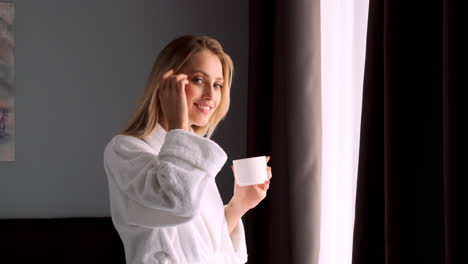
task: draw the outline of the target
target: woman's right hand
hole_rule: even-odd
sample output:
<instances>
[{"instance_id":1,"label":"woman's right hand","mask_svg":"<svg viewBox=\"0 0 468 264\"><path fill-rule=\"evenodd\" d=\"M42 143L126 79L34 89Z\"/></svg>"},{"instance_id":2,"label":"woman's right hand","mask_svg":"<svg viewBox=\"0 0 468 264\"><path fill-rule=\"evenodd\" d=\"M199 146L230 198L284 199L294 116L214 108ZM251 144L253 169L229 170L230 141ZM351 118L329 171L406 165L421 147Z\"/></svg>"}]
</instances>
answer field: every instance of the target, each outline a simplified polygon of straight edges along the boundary
<instances>
[{"instance_id":1,"label":"woman's right hand","mask_svg":"<svg viewBox=\"0 0 468 264\"><path fill-rule=\"evenodd\" d=\"M159 97L162 111L166 122L167 122L168 130L177 129L189 130L189 125L187 103L185 89L185 87L189 82L186 74L180 74L174 75L173 68L163 75L160 81L159 85Z\"/></svg>"}]
</instances>

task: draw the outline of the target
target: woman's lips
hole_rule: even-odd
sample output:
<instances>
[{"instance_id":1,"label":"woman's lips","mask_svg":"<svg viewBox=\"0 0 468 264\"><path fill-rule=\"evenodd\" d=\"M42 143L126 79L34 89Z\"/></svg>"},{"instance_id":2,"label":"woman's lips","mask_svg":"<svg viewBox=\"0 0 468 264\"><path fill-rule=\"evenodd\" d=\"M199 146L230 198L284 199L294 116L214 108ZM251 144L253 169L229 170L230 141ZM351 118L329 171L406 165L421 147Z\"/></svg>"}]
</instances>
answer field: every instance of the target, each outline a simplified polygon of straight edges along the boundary
<instances>
[{"instance_id":1,"label":"woman's lips","mask_svg":"<svg viewBox=\"0 0 468 264\"><path fill-rule=\"evenodd\" d=\"M209 114L210 113L212 108L211 106L203 105L199 105L195 103L196 106L199 111L205 114Z\"/></svg>"}]
</instances>

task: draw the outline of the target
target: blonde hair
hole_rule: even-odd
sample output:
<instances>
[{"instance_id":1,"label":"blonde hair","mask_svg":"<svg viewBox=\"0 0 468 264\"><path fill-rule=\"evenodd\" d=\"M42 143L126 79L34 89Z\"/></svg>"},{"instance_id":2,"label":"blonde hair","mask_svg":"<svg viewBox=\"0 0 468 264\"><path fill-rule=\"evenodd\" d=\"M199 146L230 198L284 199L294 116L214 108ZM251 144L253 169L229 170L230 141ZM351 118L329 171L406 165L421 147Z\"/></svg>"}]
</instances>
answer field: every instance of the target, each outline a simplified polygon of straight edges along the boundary
<instances>
[{"instance_id":1,"label":"blonde hair","mask_svg":"<svg viewBox=\"0 0 468 264\"><path fill-rule=\"evenodd\" d=\"M177 38L173 40L164 47L155 61L148 79L144 92L123 132L124 135L130 135L142 139L145 137L154 129L158 122L158 116L161 110L158 93L159 89L159 81L163 74L171 69L177 74L193 53L204 50L209 50L219 57L222 66L224 82L221 91L221 101L205 126L197 126L193 125L192 128L196 134L210 138L219 122L225 117L228 111L230 103L230 89L232 81L234 68L233 63L229 55L224 52L222 47L217 40L204 36L185 35Z\"/></svg>"}]
</instances>

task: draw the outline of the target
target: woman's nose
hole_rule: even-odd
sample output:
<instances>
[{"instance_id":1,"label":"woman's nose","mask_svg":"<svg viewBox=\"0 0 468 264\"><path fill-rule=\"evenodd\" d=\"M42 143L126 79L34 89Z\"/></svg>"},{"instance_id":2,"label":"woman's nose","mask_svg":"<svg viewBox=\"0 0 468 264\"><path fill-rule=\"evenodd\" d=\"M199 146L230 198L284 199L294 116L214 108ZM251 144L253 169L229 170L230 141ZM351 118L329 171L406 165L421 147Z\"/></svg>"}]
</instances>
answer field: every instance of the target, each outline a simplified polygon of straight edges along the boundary
<instances>
[{"instance_id":1,"label":"woman's nose","mask_svg":"<svg viewBox=\"0 0 468 264\"><path fill-rule=\"evenodd\" d=\"M212 86L213 85L207 85L204 90L204 94L202 95L206 98L210 98L211 99L213 95L214 89Z\"/></svg>"}]
</instances>

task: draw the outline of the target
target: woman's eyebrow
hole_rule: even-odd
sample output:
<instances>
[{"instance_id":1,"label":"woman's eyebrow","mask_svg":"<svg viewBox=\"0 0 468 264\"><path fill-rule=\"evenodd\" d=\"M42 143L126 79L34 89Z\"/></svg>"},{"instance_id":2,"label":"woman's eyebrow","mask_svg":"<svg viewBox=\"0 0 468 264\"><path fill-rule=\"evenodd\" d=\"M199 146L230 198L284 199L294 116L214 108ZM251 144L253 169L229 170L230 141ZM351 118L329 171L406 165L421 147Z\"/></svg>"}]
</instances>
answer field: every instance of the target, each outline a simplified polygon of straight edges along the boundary
<instances>
[{"instance_id":1,"label":"woman's eyebrow","mask_svg":"<svg viewBox=\"0 0 468 264\"><path fill-rule=\"evenodd\" d=\"M199 70L195 70L191 72L194 73L200 73L208 77L210 77L210 75L203 71ZM218 80L223 81L223 78L222 77L218 77L214 80Z\"/></svg>"}]
</instances>

